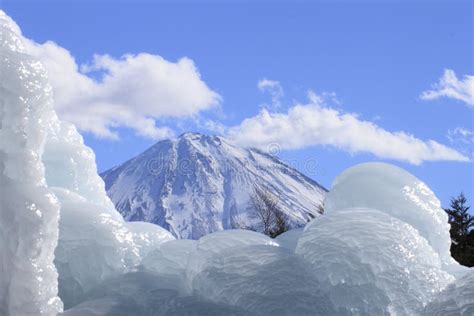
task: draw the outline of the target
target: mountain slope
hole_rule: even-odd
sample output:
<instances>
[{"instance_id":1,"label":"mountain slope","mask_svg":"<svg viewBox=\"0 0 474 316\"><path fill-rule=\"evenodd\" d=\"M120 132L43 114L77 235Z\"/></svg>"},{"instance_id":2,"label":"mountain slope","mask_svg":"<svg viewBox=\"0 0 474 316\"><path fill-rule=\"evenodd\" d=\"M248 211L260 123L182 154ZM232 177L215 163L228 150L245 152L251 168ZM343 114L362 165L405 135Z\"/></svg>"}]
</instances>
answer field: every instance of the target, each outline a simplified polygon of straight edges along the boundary
<instances>
[{"instance_id":1,"label":"mountain slope","mask_svg":"<svg viewBox=\"0 0 474 316\"><path fill-rule=\"evenodd\" d=\"M317 215L326 191L322 186L272 156L254 149L243 149L233 145L222 137L201 135L196 133L185 133L176 139L166 140L159 142L141 154L124 163L101 174L105 182L108 195L127 221L145 221L155 223L167 229L177 237L196 239L208 233L219 230L234 228L241 224L248 224L253 220L247 215L250 208L249 198L256 184L268 187L279 197L279 205L288 217L292 226L302 225L310 218Z\"/></svg>"}]
</instances>

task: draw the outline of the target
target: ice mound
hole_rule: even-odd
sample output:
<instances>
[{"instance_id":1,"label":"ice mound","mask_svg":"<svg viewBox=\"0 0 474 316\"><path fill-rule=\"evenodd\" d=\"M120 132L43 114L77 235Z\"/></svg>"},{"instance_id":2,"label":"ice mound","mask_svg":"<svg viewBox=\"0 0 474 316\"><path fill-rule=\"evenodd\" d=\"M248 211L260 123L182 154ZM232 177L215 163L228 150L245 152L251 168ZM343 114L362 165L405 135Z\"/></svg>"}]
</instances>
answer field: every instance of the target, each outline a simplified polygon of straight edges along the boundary
<instances>
[{"instance_id":1,"label":"ice mound","mask_svg":"<svg viewBox=\"0 0 474 316\"><path fill-rule=\"evenodd\" d=\"M230 230L220 231L204 236L198 240L196 251L193 256L193 260L189 262L186 273L190 289L192 286L193 278L205 268L210 258L219 253L223 250L245 245L262 245L279 246L277 243L267 236L253 231L234 229Z\"/></svg>"},{"instance_id":2,"label":"ice mound","mask_svg":"<svg viewBox=\"0 0 474 316\"><path fill-rule=\"evenodd\" d=\"M450 241L448 217L441 207L440 202L429 188L421 181L403 169L384 163L366 163L357 165L346 170L334 180L332 187L324 202L326 214L349 208L360 207L365 207L379 210L409 224L418 230L419 234L426 239L434 250L438 253L445 264L449 265L453 263L450 254Z\"/></svg>"},{"instance_id":3,"label":"ice mound","mask_svg":"<svg viewBox=\"0 0 474 316\"><path fill-rule=\"evenodd\" d=\"M57 295L57 272L53 263L58 237L59 204L56 198L48 189L44 180L44 169L41 157L46 137L46 130L51 122L51 117L53 113L51 91L45 72L40 63L25 54L18 26L0 10L0 315L53 315L62 310L62 304Z\"/></svg>"},{"instance_id":4,"label":"ice mound","mask_svg":"<svg viewBox=\"0 0 474 316\"><path fill-rule=\"evenodd\" d=\"M456 315L474 315L474 270L471 268L469 272L450 285L433 300L425 309L424 314L433 316Z\"/></svg>"},{"instance_id":5,"label":"ice mound","mask_svg":"<svg viewBox=\"0 0 474 316\"><path fill-rule=\"evenodd\" d=\"M276 242L282 247L287 249L291 251L294 251L297 245L297 243L300 237L303 232L303 228L296 228L298 229L293 229L286 232L276 237Z\"/></svg>"},{"instance_id":6,"label":"ice mound","mask_svg":"<svg viewBox=\"0 0 474 316\"><path fill-rule=\"evenodd\" d=\"M138 254L140 258L144 258L150 252L154 250L159 248L160 245L165 243L169 241L175 240L175 237L168 231L161 227L157 225L145 222L129 222L124 224L126 227L132 234L133 241L138 249Z\"/></svg>"},{"instance_id":7,"label":"ice mound","mask_svg":"<svg viewBox=\"0 0 474 316\"><path fill-rule=\"evenodd\" d=\"M210 302L194 296L181 296L176 291L167 289L162 286L161 278L159 276L143 272L135 272L123 275L119 277L110 279L95 288L86 295L84 302L72 308L61 314L63 316L97 316L101 315L114 316L124 316L137 315L144 316L189 315L200 315L204 316L213 315L248 315L241 308L227 305Z\"/></svg>"},{"instance_id":8,"label":"ice mound","mask_svg":"<svg viewBox=\"0 0 474 316\"><path fill-rule=\"evenodd\" d=\"M334 307L322 291L317 280L303 260L286 249L267 245L244 245L221 250L208 259L204 268L193 279L194 294L217 303L222 303L243 308L250 315L330 315L334 313Z\"/></svg>"},{"instance_id":9,"label":"ice mound","mask_svg":"<svg viewBox=\"0 0 474 316\"><path fill-rule=\"evenodd\" d=\"M166 242L175 239L170 233L162 228L152 224L139 222L127 223L114 217L101 207L88 202L81 196L66 189L52 188L54 192L61 202L60 234L55 263L59 273L59 292L66 308L77 304L80 297L86 292L108 278L134 270L140 263L142 258L151 250Z\"/></svg>"},{"instance_id":10,"label":"ice mound","mask_svg":"<svg viewBox=\"0 0 474 316\"><path fill-rule=\"evenodd\" d=\"M395 315L408 315L421 311L426 303L433 299L435 294L445 288L454 278L446 272L441 270L441 263L438 255L423 237L411 226L383 212L366 208L350 209L346 208L325 216L307 225L297 244L296 252L309 262L322 287L339 309L345 313L380 315L388 314Z\"/></svg>"},{"instance_id":11,"label":"ice mound","mask_svg":"<svg viewBox=\"0 0 474 316\"><path fill-rule=\"evenodd\" d=\"M187 240L172 240L171 236L146 224L124 223L119 219L111 225L101 226L100 218L108 213L99 209L84 214L84 222L95 222L97 232L87 234L96 236L101 230L103 235L92 239L99 243L83 249L95 249L103 255L93 259L78 255L81 264L101 264L93 270L103 269L101 275L84 283L88 285L75 294L73 307L67 310L64 315L214 315L418 315L451 311L470 311L473 288L469 278L457 281L446 267L458 267L453 263L446 264L446 260L433 245L430 235L423 235L423 223L444 234L447 227L443 223L438 226L425 213L427 208L413 208L412 213L418 213L421 219L417 221L390 205L385 209L348 206L355 200L358 205L370 205L370 200L378 191L372 186L365 186L363 190L357 187L356 193L366 197L367 201L357 200L348 190L349 202L338 201L346 197L329 194L327 202L330 207L325 215L307 224L305 228L287 232L274 239L252 231L230 230L210 234L197 241ZM363 164L364 173L377 175L379 184L395 182L391 171L398 168L382 164ZM403 201L397 188L385 193L396 202ZM53 189L61 201L71 200L75 193L68 192L69 197L62 196L61 190ZM79 280L90 272L77 269L73 280ZM347 181L342 174L336 182L335 189ZM72 230L81 220L69 219L71 225L66 231ZM59 264L61 284L71 284L61 278L66 274ZM456 296L446 294L445 288L454 289ZM64 256L66 261L76 255L71 253ZM403 171L401 177L414 178ZM68 203L62 203L67 215ZM81 204L76 200L71 207ZM70 240L80 239L78 234ZM77 217L80 212L71 212ZM386 168L387 174L380 170Z\"/></svg>"},{"instance_id":12,"label":"ice mound","mask_svg":"<svg viewBox=\"0 0 474 316\"><path fill-rule=\"evenodd\" d=\"M233 229L231 230L221 231L213 233L200 238L197 245L197 249L203 253L217 253L222 250L227 249L238 246L249 245L264 245L279 246L279 244L267 236L253 231L245 230Z\"/></svg>"},{"instance_id":13,"label":"ice mound","mask_svg":"<svg viewBox=\"0 0 474 316\"><path fill-rule=\"evenodd\" d=\"M175 290L180 293L184 293L189 294L193 292L189 281L188 280L188 274L187 270L190 263L194 259L197 249L197 241L193 240L176 240L164 243L159 248L149 252L147 256L145 256L142 262L141 269L145 271L149 271L155 274L159 274L161 277L161 282L169 284L169 288Z\"/></svg>"},{"instance_id":14,"label":"ice mound","mask_svg":"<svg viewBox=\"0 0 474 316\"><path fill-rule=\"evenodd\" d=\"M126 223L115 218L98 206L88 202L81 196L68 190L55 188L54 192L61 202L61 210L59 244L56 250L56 257L55 261L59 274L59 292L66 308L78 304L78 297L91 288L107 278L119 273L124 273L139 263L139 251L137 246L134 242L134 235L125 227Z\"/></svg>"}]
</instances>

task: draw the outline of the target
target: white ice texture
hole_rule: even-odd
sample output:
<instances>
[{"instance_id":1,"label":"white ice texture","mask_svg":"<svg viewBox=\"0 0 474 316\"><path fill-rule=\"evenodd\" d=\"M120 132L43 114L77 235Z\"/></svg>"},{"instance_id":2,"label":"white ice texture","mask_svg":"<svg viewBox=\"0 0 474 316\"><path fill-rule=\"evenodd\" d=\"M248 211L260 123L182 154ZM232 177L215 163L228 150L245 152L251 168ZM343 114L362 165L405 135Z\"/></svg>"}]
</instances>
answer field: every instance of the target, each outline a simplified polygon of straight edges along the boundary
<instances>
[{"instance_id":1,"label":"white ice texture","mask_svg":"<svg viewBox=\"0 0 474 316\"><path fill-rule=\"evenodd\" d=\"M72 125L59 121L54 112L50 86L41 65L23 52L21 33L13 21L0 11L0 189L0 315L55 315L63 311L64 316L136 315L470 315L474 313L474 270L459 266L449 255L449 236L447 220L438 200L425 184L404 170L387 164L373 163L358 165L347 170L336 179L325 201L326 213L310 222L302 229L290 231L273 239L252 231L228 230L207 235L197 240L177 240L167 231L151 223L126 223L105 194L104 185L97 173L93 152L83 144L83 140Z\"/></svg>"},{"instance_id":2,"label":"white ice texture","mask_svg":"<svg viewBox=\"0 0 474 316\"><path fill-rule=\"evenodd\" d=\"M63 309L62 299L66 308L77 303L79 296L108 277L135 270L142 256L166 241L174 239L169 232L158 226L146 223L126 223L106 195L103 181L98 175L93 151L84 145L81 136L71 124L59 121L53 109L52 90L42 65L27 54L28 40L22 37L20 29L4 12L0 12L0 315L55 315Z\"/></svg>"},{"instance_id":3,"label":"white ice texture","mask_svg":"<svg viewBox=\"0 0 474 316\"><path fill-rule=\"evenodd\" d=\"M439 256L427 242L413 227L378 210L363 208L352 208L330 214L308 225L299 240L295 251L309 263L321 286L342 313L353 313L359 315L383 315L387 313L394 315L410 315L420 310L454 279L450 274L442 270Z\"/></svg>"},{"instance_id":4,"label":"white ice texture","mask_svg":"<svg viewBox=\"0 0 474 316\"><path fill-rule=\"evenodd\" d=\"M44 175L44 168L41 158L47 136L47 131L53 120L53 105L50 86L43 68L40 63L25 54L19 28L10 18L0 11L0 315L35 315L53 315L62 310L62 304L57 294L57 272L53 263L55 250L58 240L59 202L47 187Z\"/></svg>"},{"instance_id":5,"label":"white ice texture","mask_svg":"<svg viewBox=\"0 0 474 316\"><path fill-rule=\"evenodd\" d=\"M453 315L474 315L474 271L471 267L470 271L448 286L436 299L429 303L424 312L424 315L436 316Z\"/></svg>"},{"instance_id":6,"label":"white ice texture","mask_svg":"<svg viewBox=\"0 0 474 316\"><path fill-rule=\"evenodd\" d=\"M422 237L426 239L431 246L438 254L444 265L449 266L454 263L449 251L451 242L449 235L449 227L447 215L441 207L440 202L426 184L404 170L397 167L382 163L368 163L357 165L345 171L334 180L332 187L325 201L325 208L326 214L331 214L348 208L363 207L377 209L414 227Z\"/></svg>"}]
</instances>

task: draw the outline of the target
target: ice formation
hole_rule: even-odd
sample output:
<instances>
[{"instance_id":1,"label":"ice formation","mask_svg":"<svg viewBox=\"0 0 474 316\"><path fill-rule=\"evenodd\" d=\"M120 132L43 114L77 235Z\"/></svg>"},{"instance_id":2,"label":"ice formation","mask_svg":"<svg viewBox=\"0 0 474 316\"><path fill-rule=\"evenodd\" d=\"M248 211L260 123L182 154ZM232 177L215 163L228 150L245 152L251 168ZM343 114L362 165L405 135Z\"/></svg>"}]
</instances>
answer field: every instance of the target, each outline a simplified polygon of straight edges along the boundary
<instances>
[{"instance_id":1,"label":"ice formation","mask_svg":"<svg viewBox=\"0 0 474 316\"><path fill-rule=\"evenodd\" d=\"M425 184L402 169L382 163L362 164L349 169L337 178L325 200L326 214L313 220L302 229L290 231L274 239L252 231L230 230L207 235L197 240L176 240L167 230L148 223L126 223L106 196L103 182L97 174L93 152L86 147L74 127L58 120L52 108L51 90L41 66L24 53L19 28L0 10L0 187L0 315L57 315L65 306L64 316L135 315L470 315L474 313L474 275L472 269L460 267L449 255L449 237L447 219L434 195Z\"/></svg>"},{"instance_id":2,"label":"ice formation","mask_svg":"<svg viewBox=\"0 0 474 316\"><path fill-rule=\"evenodd\" d=\"M440 202L429 188L421 181L403 169L383 163L367 163L355 166L346 170L334 180L331 190L325 201L325 210L327 214L354 207L365 207L380 210L416 228L421 236L425 238L438 254L445 265L450 265L454 263L449 253L450 245L449 227L447 215L441 207Z\"/></svg>"},{"instance_id":3,"label":"ice formation","mask_svg":"<svg viewBox=\"0 0 474 316\"><path fill-rule=\"evenodd\" d=\"M333 305L326 295L315 276L302 258L284 248L270 245L245 245L222 249L208 258L204 267L193 279L193 288L195 294L217 303L223 303L233 306L242 307L248 314L255 315L332 315L335 310Z\"/></svg>"},{"instance_id":4,"label":"ice formation","mask_svg":"<svg viewBox=\"0 0 474 316\"><path fill-rule=\"evenodd\" d=\"M25 42L18 27L4 12L0 11L0 168L0 245L4 246L0 251L0 315L55 315L62 310L64 301L66 308L76 304L84 293L109 277L135 270L144 255L161 244L174 238L163 228L147 223L126 223L106 195L103 181L98 175L93 151L84 145L81 136L71 124L59 120L54 112L51 90L46 73L41 64L26 53Z\"/></svg>"},{"instance_id":5,"label":"ice formation","mask_svg":"<svg viewBox=\"0 0 474 316\"><path fill-rule=\"evenodd\" d=\"M192 289L194 288L193 282L195 277L204 270L205 270L209 262L213 257L218 256L223 251L227 249L233 249L247 245L259 245L278 246L278 244L268 237L262 234L251 231L241 230L226 230L207 235L201 238L196 245L196 251L193 255L193 260L189 262L186 273L187 277L188 287Z\"/></svg>"},{"instance_id":6,"label":"ice formation","mask_svg":"<svg viewBox=\"0 0 474 316\"><path fill-rule=\"evenodd\" d=\"M280 246L288 249L292 251L294 251L297 245L297 243L300 237L303 232L304 228L296 228L298 229L293 229L286 232L276 237L276 241Z\"/></svg>"},{"instance_id":7,"label":"ice formation","mask_svg":"<svg viewBox=\"0 0 474 316\"><path fill-rule=\"evenodd\" d=\"M341 312L365 315L383 315L387 313L394 315L410 315L422 309L424 305L434 298L435 293L439 292L455 279L441 268L441 263L437 254L413 227L397 219L377 210L362 208L351 208L331 214L309 224L299 239L296 251L310 264L322 287Z\"/></svg>"},{"instance_id":8,"label":"ice formation","mask_svg":"<svg viewBox=\"0 0 474 316\"><path fill-rule=\"evenodd\" d=\"M57 273L53 262L58 236L59 203L47 187L44 178L44 169L41 158L47 135L46 131L52 119L53 114L51 89L41 64L27 55L24 50L18 26L0 10L0 315L53 315L62 310L62 304L57 295Z\"/></svg>"},{"instance_id":9,"label":"ice formation","mask_svg":"<svg viewBox=\"0 0 474 316\"><path fill-rule=\"evenodd\" d=\"M453 315L474 315L474 270L471 268L469 272L461 277L452 284L451 284L432 301L427 306L424 311L424 315L436 316Z\"/></svg>"},{"instance_id":10,"label":"ice formation","mask_svg":"<svg viewBox=\"0 0 474 316\"><path fill-rule=\"evenodd\" d=\"M124 273L134 270L146 254L164 242L175 239L168 231L156 225L138 222L126 223L106 197L103 184L96 172L87 172L91 170L95 171L95 165L90 157L89 149L82 145L82 140L74 145L79 147L81 155L77 154L73 159L71 154L63 155L72 168L68 170L63 167L64 177L47 178L48 185L62 185L51 187L51 191L56 195L61 204L61 215L59 229L59 242L56 251L55 263L59 273L59 293L66 308L75 305L84 293L98 284L102 281L119 273ZM55 182L65 178L82 177L83 183L89 183L89 188L83 188L71 185L76 181L62 182ZM84 170L88 176L78 174L80 170ZM78 134L74 131L72 140ZM62 156L56 156L56 162ZM75 169L77 165L82 165L79 169ZM96 193L101 192L102 196ZM64 166L64 162L59 165Z\"/></svg>"},{"instance_id":11,"label":"ice formation","mask_svg":"<svg viewBox=\"0 0 474 316\"><path fill-rule=\"evenodd\" d=\"M136 310L142 315L165 315L169 313L181 315L290 315L443 315L454 311L462 315L472 314L474 289L471 270L459 266L446 255L443 245L449 242L447 219L441 211L437 199L422 182L403 170L387 164L372 163L355 166L338 177L326 199L327 213L307 224L305 228L286 232L274 240L252 231L230 230L209 234L198 240L180 240L165 242L150 250L141 260L136 272L120 273L101 282L81 297L81 303L68 310L65 315L125 315ZM456 279L457 274L471 273ZM95 314L94 310L102 310L101 314ZM386 182L388 189L382 188ZM388 198L396 203L390 204Z\"/></svg>"}]
</instances>

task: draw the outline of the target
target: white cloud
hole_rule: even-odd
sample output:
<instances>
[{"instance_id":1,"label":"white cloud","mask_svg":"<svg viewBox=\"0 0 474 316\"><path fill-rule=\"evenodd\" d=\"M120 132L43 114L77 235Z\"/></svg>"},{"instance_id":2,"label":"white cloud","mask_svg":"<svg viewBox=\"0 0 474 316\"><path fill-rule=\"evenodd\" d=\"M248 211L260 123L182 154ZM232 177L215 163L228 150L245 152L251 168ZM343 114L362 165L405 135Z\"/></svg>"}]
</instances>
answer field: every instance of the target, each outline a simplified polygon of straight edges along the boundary
<instances>
[{"instance_id":1,"label":"white cloud","mask_svg":"<svg viewBox=\"0 0 474 316\"><path fill-rule=\"evenodd\" d=\"M460 127L448 131L447 137L453 146L457 148L462 152L467 155L471 157L471 160L474 156L474 131L466 128Z\"/></svg>"},{"instance_id":2,"label":"white cloud","mask_svg":"<svg viewBox=\"0 0 474 316\"><path fill-rule=\"evenodd\" d=\"M267 92L270 94L272 102L270 108L275 109L279 109L281 106L281 98L283 97L284 93L283 89L279 81L271 80L267 79L263 79L258 82L257 86L261 92ZM263 107L269 108L268 104Z\"/></svg>"},{"instance_id":3,"label":"white cloud","mask_svg":"<svg viewBox=\"0 0 474 316\"><path fill-rule=\"evenodd\" d=\"M474 76L470 75L465 75L462 80L458 79L454 71L450 69L445 69L443 76L440 78L438 83L432 85L432 90L428 90L421 93L420 98L424 100L431 100L438 99L442 97L450 98L455 99L461 101L465 103L469 106L474 106Z\"/></svg>"},{"instance_id":4,"label":"white cloud","mask_svg":"<svg viewBox=\"0 0 474 316\"><path fill-rule=\"evenodd\" d=\"M380 158L399 160L415 164L419 164L425 161L445 160L462 161L469 161L467 157L455 150L432 140L423 141L405 132L389 132L371 122L361 120L355 114L342 112L326 106L324 97L310 91L308 104L297 104L289 109L286 113L270 112L266 109L262 109L258 115L244 120L240 125L232 127L227 131L227 136L239 144L244 146L261 148L265 150L271 146L277 145L284 149L297 149L317 145L328 145L351 153L364 152L371 153Z\"/></svg>"},{"instance_id":5,"label":"white cloud","mask_svg":"<svg viewBox=\"0 0 474 316\"><path fill-rule=\"evenodd\" d=\"M448 139L452 142L460 142L466 144L470 144L474 143L474 132L471 130L465 128L459 127L458 127L453 130L449 130L447 135Z\"/></svg>"},{"instance_id":6,"label":"white cloud","mask_svg":"<svg viewBox=\"0 0 474 316\"><path fill-rule=\"evenodd\" d=\"M211 132L216 133L222 135L226 133L227 127L223 124L221 122L209 119L207 119L202 123L198 121L198 126L199 126Z\"/></svg>"},{"instance_id":7,"label":"white cloud","mask_svg":"<svg viewBox=\"0 0 474 316\"><path fill-rule=\"evenodd\" d=\"M220 104L221 97L207 86L201 77L193 61L187 58L182 58L176 62L170 62L159 56L143 53L136 55L125 55L118 59L105 55L96 55L91 63L79 67L70 52L52 42L39 44L29 41L27 45L30 52L41 60L48 72L54 92L56 109L60 117L75 124L82 131L89 132L100 137L115 139L119 137L116 129L124 127L132 129L142 136L157 139L172 136L173 132L168 127L157 127L156 121L165 118L173 118L190 117Z\"/></svg>"}]
</instances>

